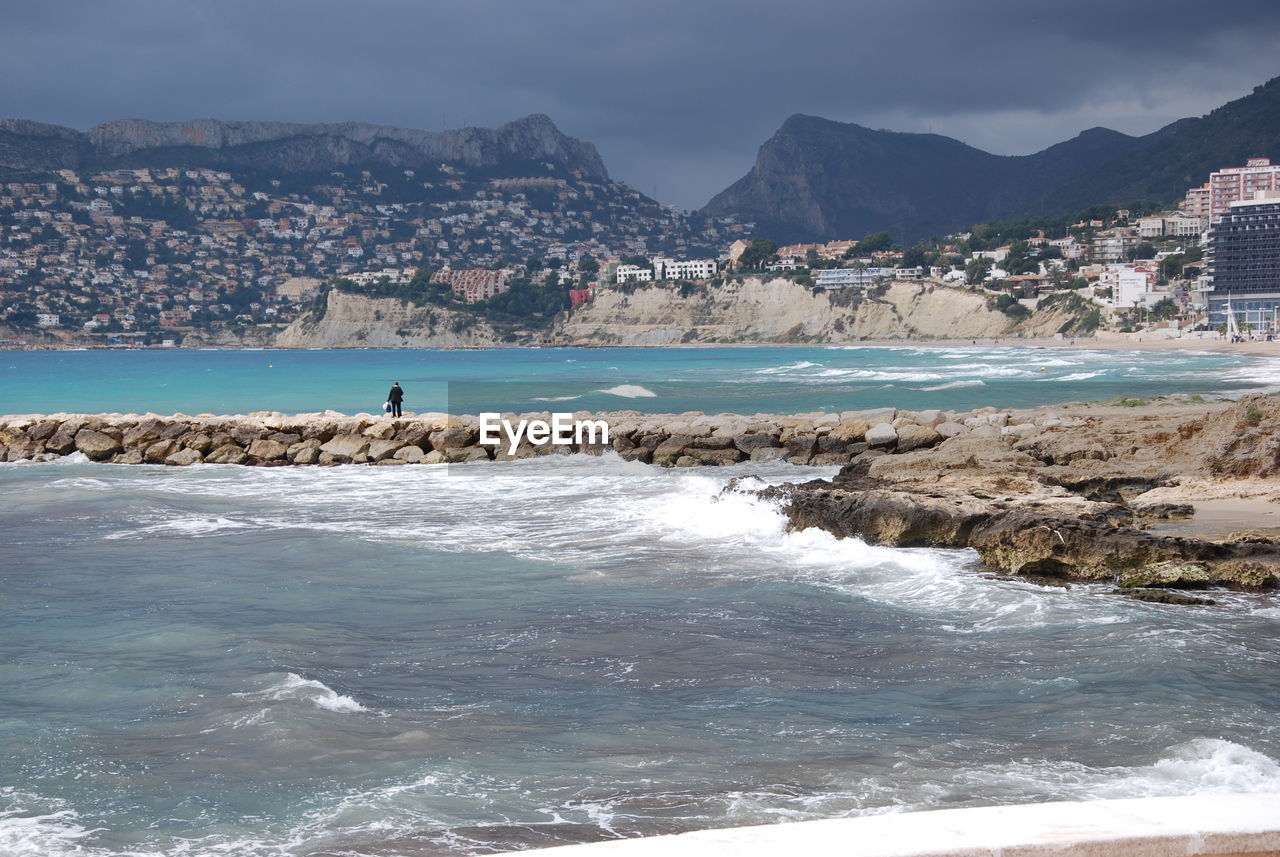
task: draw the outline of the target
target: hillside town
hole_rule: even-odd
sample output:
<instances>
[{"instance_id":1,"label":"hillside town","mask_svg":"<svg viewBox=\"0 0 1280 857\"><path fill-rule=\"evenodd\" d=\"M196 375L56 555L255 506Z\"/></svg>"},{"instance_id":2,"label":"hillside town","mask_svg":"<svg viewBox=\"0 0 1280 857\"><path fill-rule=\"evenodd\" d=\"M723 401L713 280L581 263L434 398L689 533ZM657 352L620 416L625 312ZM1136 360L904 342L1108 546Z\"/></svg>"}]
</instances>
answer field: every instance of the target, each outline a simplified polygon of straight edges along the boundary
<instances>
[{"instance_id":1,"label":"hillside town","mask_svg":"<svg viewBox=\"0 0 1280 857\"><path fill-rule=\"evenodd\" d=\"M567 311L604 291L663 281L714 284L749 272L796 281L819 291L864 290L892 280L929 280L987 294L992 304L1014 318L1029 314L1042 298L1070 290L1095 304L1095 328L1164 330L1167 336L1189 328L1232 337L1275 336L1280 295L1276 280L1280 240L1280 165L1259 157L1215 171L1174 206L1095 207L1078 219L1038 219L992 224L902 248L886 233L829 242L780 246L753 235L754 224L725 219L700 223L616 183L593 183L576 176L477 178L445 164L429 177L408 169L393 175L333 172L320 184L202 169L127 169L86 176L64 169L41 180L0 184L0 319L10 347L26 346L30 332L56 342L126 346L209 342L214 335L274 334L304 313L328 287L408 297L420 286L434 289L435 298L482 310L515 284L557 290Z\"/></svg>"}]
</instances>

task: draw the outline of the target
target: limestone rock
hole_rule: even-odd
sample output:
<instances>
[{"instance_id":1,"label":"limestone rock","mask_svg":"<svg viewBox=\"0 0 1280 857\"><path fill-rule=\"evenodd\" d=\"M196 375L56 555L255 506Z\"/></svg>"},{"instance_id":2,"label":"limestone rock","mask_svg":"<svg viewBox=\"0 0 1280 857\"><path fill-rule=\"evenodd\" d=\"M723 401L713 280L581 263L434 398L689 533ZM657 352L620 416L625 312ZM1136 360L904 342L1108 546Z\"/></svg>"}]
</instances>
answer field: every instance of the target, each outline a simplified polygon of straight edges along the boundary
<instances>
[{"instance_id":1,"label":"limestone rock","mask_svg":"<svg viewBox=\"0 0 1280 857\"><path fill-rule=\"evenodd\" d=\"M101 431L85 428L78 432L75 436L75 448L93 461L105 461L122 450L122 444L119 440Z\"/></svg>"},{"instance_id":2,"label":"limestone rock","mask_svg":"<svg viewBox=\"0 0 1280 857\"><path fill-rule=\"evenodd\" d=\"M397 450L401 449L401 445L398 441L391 439L380 439L370 442L367 453L369 461L378 462L393 457Z\"/></svg>"},{"instance_id":3,"label":"limestone rock","mask_svg":"<svg viewBox=\"0 0 1280 857\"><path fill-rule=\"evenodd\" d=\"M476 443L478 433L468 428L460 426L449 426L428 435L433 450L445 450L462 448L471 446Z\"/></svg>"},{"instance_id":4,"label":"limestone rock","mask_svg":"<svg viewBox=\"0 0 1280 857\"><path fill-rule=\"evenodd\" d=\"M673 435L661 443L654 451L652 457L652 463L661 466L673 466L683 454L684 449L692 443L693 439L690 435Z\"/></svg>"},{"instance_id":5,"label":"limestone rock","mask_svg":"<svg viewBox=\"0 0 1280 857\"><path fill-rule=\"evenodd\" d=\"M204 459L200 452L190 448L181 448L165 458L164 464L172 466L185 466L201 462Z\"/></svg>"},{"instance_id":6,"label":"limestone rock","mask_svg":"<svg viewBox=\"0 0 1280 857\"><path fill-rule=\"evenodd\" d=\"M243 449L233 443L229 443L217 448L204 458L206 462L217 464L242 464L248 461L248 456Z\"/></svg>"},{"instance_id":7,"label":"limestone rock","mask_svg":"<svg viewBox=\"0 0 1280 857\"><path fill-rule=\"evenodd\" d=\"M148 463L153 463L157 464L165 462L169 456L178 451L180 447L174 440L162 439L148 445L143 452L143 460Z\"/></svg>"},{"instance_id":8,"label":"limestone rock","mask_svg":"<svg viewBox=\"0 0 1280 857\"><path fill-rule=\"evenodd\" d=\"M357 434L343 434L335 436L330 440L321 445L320 450L321 454L331 456L332 460L337 462L348 461L355 461L367 453L370 443L369 439Z\"/></svg>"},{"instance_id":9,"label":"limestone rock","mask_svg":"<svg viewBox=\"0 0 1280 857\"><path fill-rule=\"evenodd\" d=\"M881 422L870 427L866 433L866 441L871 448L887 447L895 444L898 439L898 432L891 424Z\"/></svg>"},{"instance_id":10,"label":"limestone rock","mask_svg":"<svg viewBox=\"0 0 1280 857\"><path fill-rule=\"evenodd\" d=\"M264 438L253 441L246 450L248 456L258 461L286 460L289 446L281 442Z\"/></svg>"},{"instance_id":11,"label":"limestone rock","mask_svg":"<svg viewBox=\"0 0 1280 857\"><path fill-rule=\"evenodd\" d=\"M908 452L915 449L934 446L942 440L942 435L930 427L908 423L897 430L897 452Z\"/></svg>"},{"instance_id":12,"label":"limestone rock","mask_svg":"<svg viewBox=\"0 0 1280 857\"><path fill-rule=\"evenodd\" d=\"M397 449L392 457L396 460L403 461L407 463L417 463L422 461L426 454L420 447L412 445L407 445Z\"/></svg>"}]
</instances>

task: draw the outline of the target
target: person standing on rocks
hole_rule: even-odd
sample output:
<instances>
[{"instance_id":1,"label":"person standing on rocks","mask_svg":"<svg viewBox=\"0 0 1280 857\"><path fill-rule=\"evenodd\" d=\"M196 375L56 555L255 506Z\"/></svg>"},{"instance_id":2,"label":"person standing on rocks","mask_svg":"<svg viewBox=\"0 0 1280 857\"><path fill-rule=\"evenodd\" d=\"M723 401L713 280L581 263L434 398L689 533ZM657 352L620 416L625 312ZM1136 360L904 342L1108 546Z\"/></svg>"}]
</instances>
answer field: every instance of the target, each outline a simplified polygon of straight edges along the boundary
<instances>
[{"instance_id":1,"label":"person standing on rocks","mask_svg":"<svg viewBox=\"0 0 1280 857\"><path fill-rule=\"evenodd\" d=\"M391 414L392 418L399 418L403 415L401 408L404 396L404 392L397 380L393 381L393 385L388 395L388 401L391 406Z\"/></svg>"}]
</instances>

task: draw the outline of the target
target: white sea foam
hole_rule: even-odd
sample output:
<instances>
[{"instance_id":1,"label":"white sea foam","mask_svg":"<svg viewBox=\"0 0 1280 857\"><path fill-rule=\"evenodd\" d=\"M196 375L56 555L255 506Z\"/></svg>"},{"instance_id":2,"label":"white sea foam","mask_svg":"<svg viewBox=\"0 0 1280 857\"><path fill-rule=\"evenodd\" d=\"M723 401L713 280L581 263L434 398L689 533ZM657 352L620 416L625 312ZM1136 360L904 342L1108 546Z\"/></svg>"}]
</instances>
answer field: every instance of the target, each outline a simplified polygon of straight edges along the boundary
<instances>
[{"instance_id":1,"label":"white sea foam","mask_svg":"<svg viewBox=\"0 0 1280 857\"><path fill-rule=\"evenodd\" d=\"M340 694L320 681L305 678L297 674L290 672L279 682L253 694L234 694L238 696L246 696L277 701L295 699L308 701L318 708L337 713L357 713L369 710L351 697Z\"/></svg>"},{"instance_id":2,"label":"white sea foam","mask_svg":"<svg viewBox=\"0 0 1280 857\"><path fill-rule=\"evenodd\" d=\"M595 391L596 392L627 398L653 398L658 397L656 393L642 386L629 384L624 384Z\"/></svg>"},{"instance_id":3,"label":"white sea foam","mask_svg":"<svg viewBox=\"0 0 1280 857\"><path fill-rule=\"evenodd\" d=\"M985 386L985 382L978 379L976 379L954 381L932 386L918 388L922 391L938 391L950 389Z\"/></svg>"},{"instance_id":4,"label":"white sea foam","mask_svg":"<svg viewBox=\"0 0 1280 857\"><path fill-rule=\"evenodd\" d=\"M1105 370L1100 371L1075 373L1057 377L1050 379L1056 381L1078 381L1087 380L1092 378L1101 376L1106 374Z\"/></svg>"},{"instance_id":5,"label":"white sea foam","mask_svg":"<svg viewBox=\"0 0 1280 857\"><path fill-rule=\"evenodd\" d=\"M571 401L581 398L581 395L568 395L570 396L548 397L533 397L531 401L550 402Z\"/></svg>"},{"instance_id":6,"label":"white sea foam","mask_svg":"<svg viewBox=\"0 0 1280 857\"><path fill-rule=\"evenodd\" d=\"M163 514L155 516L159 520L130 530L112 533L103 537L108 540L128 540L167 535L206 537L224 533L228 531L254 528L254 524L221 516L189 513L172 514Z\"/></svg>"}]
</instances>

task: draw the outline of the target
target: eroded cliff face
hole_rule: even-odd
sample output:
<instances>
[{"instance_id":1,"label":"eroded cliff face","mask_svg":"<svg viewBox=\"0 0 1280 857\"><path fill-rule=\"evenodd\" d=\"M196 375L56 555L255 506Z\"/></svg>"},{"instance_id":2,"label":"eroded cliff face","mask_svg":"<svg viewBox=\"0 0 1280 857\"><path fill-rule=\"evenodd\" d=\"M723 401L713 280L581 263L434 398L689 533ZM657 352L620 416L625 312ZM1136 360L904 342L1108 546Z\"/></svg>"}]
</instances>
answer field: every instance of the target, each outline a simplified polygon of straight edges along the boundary
<instances>
[{"instance_id":1,"label":"eroded cliff face","mask_svg":"<svg viewBox=\"0 0 1280 857\"><path fill-rule=\"evenodd\" d=\"M1042 309L1020 322L988 306L984 295L934 283L909 281L893 282L876 298L860 293L822 293L784 279L765 280L750 278L717 286L685 286L663 283L628 291L608 290L555 322L544 341L573 345L655 346L690 343L835 343L874 340L997 338L1013 336L1048 337L1077 325L1084 314L1079 308ZM485 347L532 344L545 338L530 330L507 333L466 311L349 294L329 291L325 313L302 316L276 338L275 346L294 348L341 347Z\"/></svg>"},{"instance_id":2,"label":"eroded cliff face","mask_svg":"<svg viewBox=\"0 0 1280 857\"><path fill-rule=\"evenodd\" d=\"M395 347L488 347L501 344L499 336L488 323L472 314L438 307L422 307L393 298L371 298L333 290L328 293L324 315L307 314L298 318L276 338L275 346L285 348Z\"/></svg>"},{"instance_id":3,"label":"eroded cliff face","mask_svg":"<svg viewBox=\"0 0 1280 857\"><path fill-rule=\"evenodd\" d=\"M1060 309L1039 311L1020 324L1002 312L988 308L985 296L928 282L895 282L877 299L863 295L819 292L787 280L750 278L716 287L702 286L683 291L676 285L658 284L632 292L607 291L579 308L556 331L560 339L577 344L650 345L728 342L844 342L885 339L987 338L1014 335L1051 336L1078 319L1079 312Z\"/></svg>"}]
</instances>

